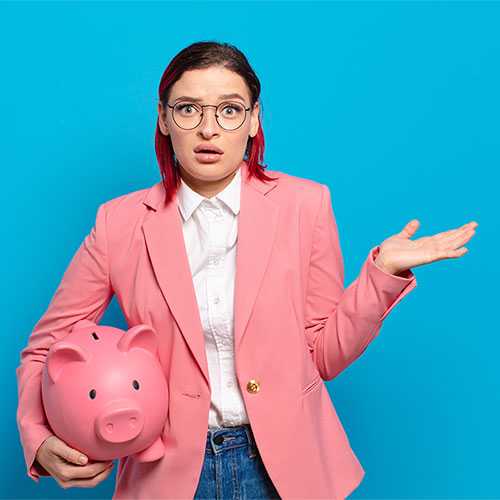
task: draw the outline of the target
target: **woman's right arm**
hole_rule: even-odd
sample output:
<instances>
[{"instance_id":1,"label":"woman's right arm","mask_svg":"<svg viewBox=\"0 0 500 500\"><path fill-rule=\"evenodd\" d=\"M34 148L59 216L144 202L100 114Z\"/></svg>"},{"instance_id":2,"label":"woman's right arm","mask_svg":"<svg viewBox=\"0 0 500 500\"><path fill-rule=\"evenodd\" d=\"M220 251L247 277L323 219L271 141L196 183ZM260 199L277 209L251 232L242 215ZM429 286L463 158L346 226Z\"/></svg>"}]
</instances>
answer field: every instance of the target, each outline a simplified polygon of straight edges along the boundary
<instances>
[{"instance_id":1,"label":"woman's right arm","mask_svg":"<svg viewBox=\"0 0 500 500\"><path fill-rule=\"evenodd\" d=\"M113 292L109 276L106 227L106 212L105 203L98 207L95 223L90 232L85 238L76 252L65 272L60 283L45 312L35 326L29 338L27 346L20 352L20 364L16 370L18 394L17 422L28 475L37 483L41 475L51 475L49 471L41 467L36 459L40 446L48 441L54 442L50 435L55 437L48 423L43 407L41 389L41 374L50 345L66 336L77 321L85 319L98 323L112 298Z\"/></svg>"}]
</instances>

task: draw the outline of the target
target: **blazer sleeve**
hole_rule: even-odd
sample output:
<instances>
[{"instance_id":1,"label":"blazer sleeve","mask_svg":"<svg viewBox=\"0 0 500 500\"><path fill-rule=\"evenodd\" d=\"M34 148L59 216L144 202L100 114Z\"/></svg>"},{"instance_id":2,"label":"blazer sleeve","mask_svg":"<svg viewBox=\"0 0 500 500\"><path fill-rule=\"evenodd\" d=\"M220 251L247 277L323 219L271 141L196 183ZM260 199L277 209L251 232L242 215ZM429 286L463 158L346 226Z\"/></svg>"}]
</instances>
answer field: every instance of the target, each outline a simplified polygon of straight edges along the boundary
<instances>
[{"instance_id":1,"label":"blazer sleeve","mask_svg":"<svg viewBox=\"0 0 500 500\"><path fill-rule=\"evenodd\" d=\"M397 276L386 272L373 263L380 249L379 245L372 248L362 267L359 276L344 290L344 267L337 226L332 208L330 191L327 185L322 185L322 195L314 229L306 294L305 317L305 333L308 347L319 372L323 380L331 380L340 373L363 353L367 346L378 334L384 319L396 304L416 286L416 277L410 269Z\"/></svg>"},{"instance_id":2,"label":"blazer sleeve","mask_svg":"<svg viewBox=\"0 0 500 500\"><path fill-rule=\"evenodd\" d=\"M43 441L53 434L46 417L43 407L41 389L41 374L50 345L70 333L73 324L82 319L88 319L97 323L104 313L113 295L108 269L108 259L106 237L106 214L104 205L100 205L97 211L95 223L90 232L84 239L74 255L63 275L62 279L45 312L36 324L28 340L28 345L20 352L20 363L16 370L18 389L18 405L16 418L28 474L37 483L40 475L49 476L48 472L35 460L37 451Z\"/></svg>"}]
</instances>

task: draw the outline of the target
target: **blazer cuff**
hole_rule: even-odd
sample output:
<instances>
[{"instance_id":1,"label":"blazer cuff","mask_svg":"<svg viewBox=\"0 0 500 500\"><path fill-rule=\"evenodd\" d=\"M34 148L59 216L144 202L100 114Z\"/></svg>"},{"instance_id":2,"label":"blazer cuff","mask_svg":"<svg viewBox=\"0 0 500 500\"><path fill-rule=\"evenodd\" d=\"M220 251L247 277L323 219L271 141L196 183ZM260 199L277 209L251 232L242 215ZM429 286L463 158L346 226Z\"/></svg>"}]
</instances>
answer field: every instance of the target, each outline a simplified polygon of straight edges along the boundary
<instances>
[{"instance_id":1,"label":"blazer cuff","mask_svg":"<svg viewBox=\"0 0 500 500\"><path fill-rule=\"evenodd\" d=\"M383 302L384 311L382 315L379 319L380 322L385 318L397 303L417 285L416 275L409 269L404 271L397 275L389 273L379 267L375 263L375 259L380 251L380 244L370 250L367 262L367 269L370 280L375 288L381 292L378 296Z\"/></svg>"},{"instance_id":2,"label":"blazer cuff","mask_svg":"<svg viewBox=\"0 0 500 500\"><path fill-rule=\"evenodd\" d=\"M36 462L36 454L39 448L48 437L54 435L50 428L48 428L42 425L37 426L30 432L29 439L25 442L24 449L24 453L27 470L27 475L36 482L39 482L39 476L51 476L48 472Z\"/></svg>"}]
</instances>

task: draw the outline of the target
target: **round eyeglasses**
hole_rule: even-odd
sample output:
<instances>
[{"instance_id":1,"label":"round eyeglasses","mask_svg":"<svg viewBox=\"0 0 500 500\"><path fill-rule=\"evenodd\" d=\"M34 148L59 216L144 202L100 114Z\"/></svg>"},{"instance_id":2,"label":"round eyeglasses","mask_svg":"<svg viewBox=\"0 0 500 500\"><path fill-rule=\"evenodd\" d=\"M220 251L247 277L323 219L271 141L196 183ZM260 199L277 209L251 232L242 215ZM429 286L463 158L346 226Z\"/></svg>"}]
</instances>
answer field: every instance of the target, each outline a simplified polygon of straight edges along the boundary
<instances>
[{"instance_id":1,"label":"round eyeglasses","mask_svg":"<svg viewBox=\"0 0 500 500\"><path fill-rule=\"evenodd\" d=\"M195 103L186 101L182 101L173 105L167 104L168 107L172 109L172 117L175 123L181 128L187 130L194 129L201 123L203 116L203 108L208 107L212 107L216 108L215 112L216 120L220 127L226 130L237 130L245 121L247 112L252 108L246 108L242 103L236 102L225 102L221 103L217 106L213 105L202 105Z\"/></svg>"}]
</instances>

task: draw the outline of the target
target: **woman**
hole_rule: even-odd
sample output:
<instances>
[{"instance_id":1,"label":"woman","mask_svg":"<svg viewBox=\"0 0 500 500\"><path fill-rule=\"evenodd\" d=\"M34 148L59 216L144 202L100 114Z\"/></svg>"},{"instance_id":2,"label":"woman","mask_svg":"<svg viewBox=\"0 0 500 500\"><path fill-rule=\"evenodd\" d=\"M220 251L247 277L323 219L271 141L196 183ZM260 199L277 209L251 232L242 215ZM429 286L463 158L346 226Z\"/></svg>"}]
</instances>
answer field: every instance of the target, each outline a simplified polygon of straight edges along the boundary
<instances>
[{"instance_id":1,"label":"woman","mask_svg":"<svg viewBox=\"0 0 500 500\"><path fill-rule=\"evenodd\" d=\"M169 385L169 416L164 429L165 457L154 463L139 463L131 457L120 459L113 498L278 498L345 498L362 480L364 472L351 447L322 380L331 380L361 355L380 330L383 319L398 302L417 285L411 268L443 259L462 256L477 224L473 222L433 236L410 240L419 227L416 219L370 251L357 279L345 290L343 260L328 186L276 171L267 176L262 165L264 138L259 116L260 82L243 54L232 45L201 41L183 49L170 63L160 82L156 147L162 180L151 187L114 198L99 207L94 227L74 256L48 308L33 330L17 371L19 390L18 423L29 476L52 475L62 487L92 487L108 477L111 463L78 461L81 454L51 434L40 399L40 375L48 346L68 333L75 322L85 318L98 322L115 293L129 326L144 323L152 325L158 334L160 359Z\"/></svg>"}]
</instances>

